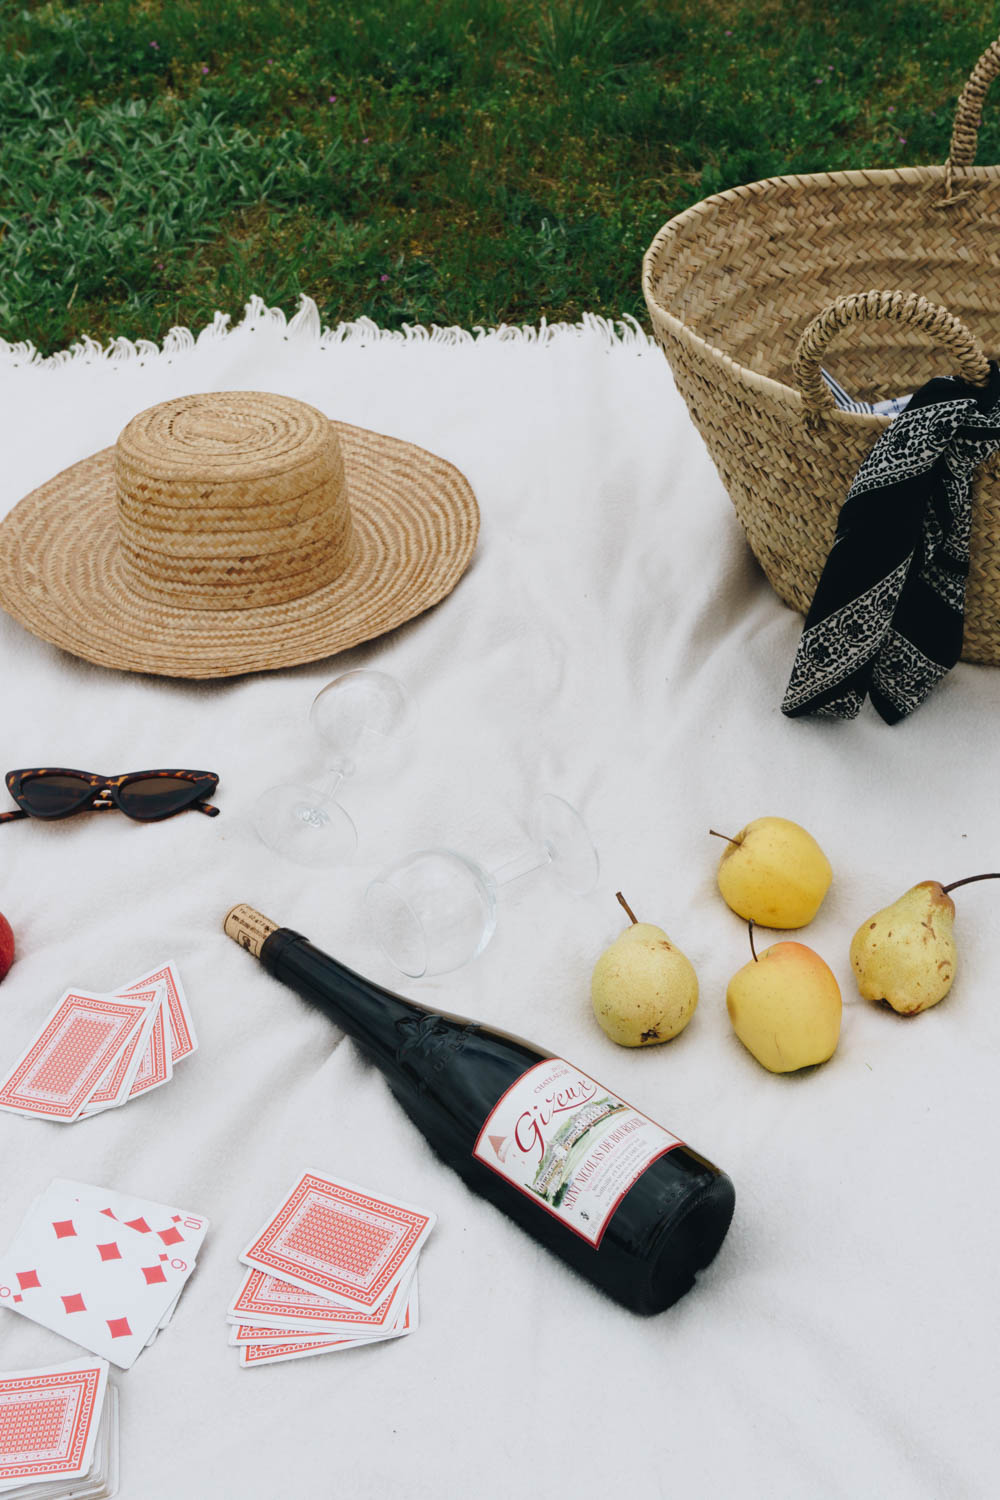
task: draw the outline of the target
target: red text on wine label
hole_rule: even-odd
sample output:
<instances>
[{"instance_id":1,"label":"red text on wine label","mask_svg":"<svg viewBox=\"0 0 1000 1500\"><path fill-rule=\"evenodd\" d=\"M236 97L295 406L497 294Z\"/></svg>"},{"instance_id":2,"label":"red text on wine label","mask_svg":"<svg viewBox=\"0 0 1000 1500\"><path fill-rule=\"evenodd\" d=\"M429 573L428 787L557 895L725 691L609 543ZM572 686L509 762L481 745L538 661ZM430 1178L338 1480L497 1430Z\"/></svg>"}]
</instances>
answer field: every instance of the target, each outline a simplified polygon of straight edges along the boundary
<instances>
[{"instance_id":1,"label":"red text on wine label","mask_svg":"<svg viewBox=\"0 0 1000 1500\"><path fill-rule=\"evenodd\" d=\"M540 1160L544 1157L546 1145L546 1133L555 1115L571 1110L575 1110L592 1099L598 1087L581 1076L578 1082L562 1089L558 1089L545 1097L541 1103L533 1103L518 1117L514 1132L516 1142L520 1150L526 1154L537 1148Z\"/></svg>"},{"instance_id":2,"label":"red text on wine label","mask_svg":"<svg viewBox=\"0 0 1000 1500\"><path fill-rule=\"evenodd\" d=\"M510 1087L487 1117L474 1147L475 1157L595 1246L599 1245L610 1218L631 1186L653 1161L681 1143L679 1139L562 1059L547 1059L527 1071Z\"/></svg>"}]
</instances>

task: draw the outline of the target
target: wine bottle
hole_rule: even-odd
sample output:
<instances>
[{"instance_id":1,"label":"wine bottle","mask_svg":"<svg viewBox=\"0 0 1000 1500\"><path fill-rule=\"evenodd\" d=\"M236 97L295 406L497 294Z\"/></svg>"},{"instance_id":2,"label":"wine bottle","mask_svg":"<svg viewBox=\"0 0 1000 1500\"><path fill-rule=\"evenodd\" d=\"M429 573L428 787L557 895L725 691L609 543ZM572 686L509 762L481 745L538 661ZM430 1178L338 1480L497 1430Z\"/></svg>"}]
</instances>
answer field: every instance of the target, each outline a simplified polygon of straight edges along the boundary
<instances>
[{"instance_id":1,"label":"wine bottle","mask_svg":"<svg viewBox=\"0 0 1000 1500\"><path fill-rule=\"evenodd\" d=\"M638 1313L662 1312L692 1286L696 1272L712 1260L726 1233L735 1207L731 1179L683 1142L562 1058L518 1038L457 1016L439 1013L368 981L290 930L275 924L243 903L231 909L224 922L226 933L345 1031L384 1074L395 1097L438 1154L475 1191L504 1211L533 1237L618 1302Z\"/></svg>"}]
</instances>

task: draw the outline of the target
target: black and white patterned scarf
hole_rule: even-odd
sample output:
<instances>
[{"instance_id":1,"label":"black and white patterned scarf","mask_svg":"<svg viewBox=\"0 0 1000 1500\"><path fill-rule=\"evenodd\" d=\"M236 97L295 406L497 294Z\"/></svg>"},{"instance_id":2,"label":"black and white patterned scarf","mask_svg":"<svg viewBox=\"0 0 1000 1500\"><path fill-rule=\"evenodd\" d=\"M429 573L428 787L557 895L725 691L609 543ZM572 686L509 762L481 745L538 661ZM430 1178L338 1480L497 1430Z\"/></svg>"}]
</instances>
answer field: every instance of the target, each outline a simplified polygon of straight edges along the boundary
<instances>
[{"instance_id":1,"label":"black and white patterned scarf","mask_svg":"<svg viewBox=\"0 0 1000 1500\"><path fill-rule=\"evenodd\" d=\"M977 466L1000 447L1000 366L993 363L984 388L956 378L935 378L916 392L878 441L857 474L839 516L836 535L808 613L782 707L790 718L809 714L848 719L857 715L867 694L883 720L893 724L914 710L958 659L962 645L966 580L968 576L972 477Z\"/></svg>"}]
</instances>

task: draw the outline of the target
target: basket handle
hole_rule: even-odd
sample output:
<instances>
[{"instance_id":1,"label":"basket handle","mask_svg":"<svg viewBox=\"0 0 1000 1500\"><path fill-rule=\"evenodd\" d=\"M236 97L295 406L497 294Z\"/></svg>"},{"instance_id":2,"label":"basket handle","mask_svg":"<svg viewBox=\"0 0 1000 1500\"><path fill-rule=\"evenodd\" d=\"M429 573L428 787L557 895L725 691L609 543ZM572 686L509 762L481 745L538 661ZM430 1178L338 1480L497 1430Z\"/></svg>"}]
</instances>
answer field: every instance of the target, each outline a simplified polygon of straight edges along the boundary
<instances>
[{"instance_id":1,"label":"basket handle","mask_svg":"<svg viewBox=\"0 0 1000 1500\"><path fill-rule=\"evenodd\" d=\"M962 91L957 104L948 157L945 166L945 197L938 206L945 206L964 197L965 193L953 194L954 172L974 165L983 104L990 84L1000 73L1000 39L996 39L986 50L977 61Z\"/></svg>"},{"instance_id":2,"label":"basket handle","mask_svg":"<svg viewBox=\"0 0 1000 1500\"><path fill-rule=\"evenodd\" d=\"M979 340L959 319L945 309L914 293L905 294L899 291L872 291L865 293L839 297L810 322L799 339L793 362L794 377L800 389L805 413L813 419L829 408L836 409L832 394L819 373L822 355L839 331L853 324L881 319L909 324L926 332L931 339L952 355L963 377L972 384L984 386L989 376L989 361Z\"/></svg>"}]
</instances>

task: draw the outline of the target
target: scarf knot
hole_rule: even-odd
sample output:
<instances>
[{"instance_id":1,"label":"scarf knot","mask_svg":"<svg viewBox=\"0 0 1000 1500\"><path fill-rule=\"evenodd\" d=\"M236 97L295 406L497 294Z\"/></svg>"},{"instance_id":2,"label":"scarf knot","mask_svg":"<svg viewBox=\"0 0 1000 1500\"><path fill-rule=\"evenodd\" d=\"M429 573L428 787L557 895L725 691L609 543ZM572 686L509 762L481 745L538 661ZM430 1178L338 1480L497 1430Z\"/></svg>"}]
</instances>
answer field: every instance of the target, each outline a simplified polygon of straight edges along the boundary
<instances>
[{"instance_id":1,"label":"scarf knot","mask_svg":"<svg viewBox=\"0 0 1000 1500\"><path fill-rule=\"evenodd\" d=\"M836 534L805 622L782 707L785 715L854 718L867 696L884 721L893 724L912 712L958 659L961 651L972 514L972 480L975 469L1000 446L1000 366L991 362L989 381L981 388L956 378L936 378L919 389L879 439L856 475L839 515Z\"/></svg>"}]
</instances>

